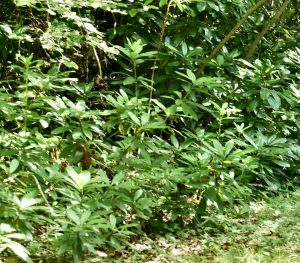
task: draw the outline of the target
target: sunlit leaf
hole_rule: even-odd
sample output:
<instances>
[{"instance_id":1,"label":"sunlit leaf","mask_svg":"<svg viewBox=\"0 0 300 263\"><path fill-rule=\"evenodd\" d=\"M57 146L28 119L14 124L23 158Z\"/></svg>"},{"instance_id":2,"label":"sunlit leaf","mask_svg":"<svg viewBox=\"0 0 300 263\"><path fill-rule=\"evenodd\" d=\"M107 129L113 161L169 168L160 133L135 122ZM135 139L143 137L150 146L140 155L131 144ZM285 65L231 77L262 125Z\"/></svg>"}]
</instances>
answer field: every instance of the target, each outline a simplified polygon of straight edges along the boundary
<instances>
[{"instance_id":1,"label":"sunlit leaf","mask_svg":"<svg viewBox=\"0 0 300 263\"><path fill-rule=\"evenodd\" d=\"M20 164L19 160L15 159L13 159L10 163L10 168L9 166L10 173L14 173L18 168Z\"/></svg>"}]
</instances>

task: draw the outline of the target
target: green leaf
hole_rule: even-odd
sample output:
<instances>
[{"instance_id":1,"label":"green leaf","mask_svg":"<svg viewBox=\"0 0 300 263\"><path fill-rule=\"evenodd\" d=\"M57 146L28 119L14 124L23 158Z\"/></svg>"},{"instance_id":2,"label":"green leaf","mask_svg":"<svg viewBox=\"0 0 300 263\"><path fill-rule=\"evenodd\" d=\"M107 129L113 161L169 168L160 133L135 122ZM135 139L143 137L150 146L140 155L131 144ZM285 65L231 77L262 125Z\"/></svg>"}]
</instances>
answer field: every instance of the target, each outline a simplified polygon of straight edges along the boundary
<instances>
[{"instance_id":1,"label":"green leaf","mask_svg":"<svg viewBox=\"0 0 300 263\"><path fill-rule=\"evenodd\" d=\"M188 77L191 81L193 84L196 80L196 77L194 73L189 69L187 69L187 75Z\"/></svg>"},{"instance_id":2,"label":"green leaf","mask_svg":"<svg viewBox=\"0 0 300 263\"><path fill-rule=\"evenodd\" d=\"M166 110L166 107L160 102L156 99L151 100L161 109L164 110Z\"/></svg>"},{"instance_id":3,"label":"green leaf","mask_svg":"<svg viewBox=\"0 0 300 263\"><path fill-rule=\"evenodd\" d=\"M175 147L176 148L178 149L179 147L179 143L177 139L174 135L170 135L172 136L170 138L172 143Z\"/></svg>"},{"instance_id":4,"label":"green leaf","mask_svg":"<svg viewBox=\"0 0 300 263\"><path fill-rule=\"evenodd\" d=\"M128 14L132 17L136 17L134 16L138 13L138 9L130 9L128 12Z\"/></svg>"},{"instance_id":5,"label":"green leaf","mask_svg":"<svg viewBox=\"0 0 300 263\"><path fill-rule=\"evenodd\" d=\"M123 173L119 173L117 174L113 177L112 184L117 184L121 182L125 176L125 174Z\"/></svg>"},{"instance_id":6,"label":"green leaf","mask_svg":"<svg viewBox=\"0 0 300 263\"><path fill-rule=\"evenodd\" d=\"M78 173L70 166L69 165L66 169L67 173L71 178L79 176L78 175Z\"/></svg>"},{"instance_id":7,"label":"green leaf","mask_svg":"<svg viewBox=\"0 0 300 263\"><path fill-rule=\"evenodd\" d=\"M223 155L224 149L220 142L217 140L213 140L213 145L215 149L216 149L218 154L221 155Z\"/></svg>"},{"instance_id":8,"label":"green leaf","mask_svg":"<svg viewBox=\"0 0 300 263\"><path fill-rule=\"evenodd\" d=\"M49 121L48 121L44 119L40 119L40 121L39 121L42 127L44 128L48 128L49 126Z\"/></svg>"},{"instance_id":9,"label":"green leaf","mask_svg":"<svg viewBox=\"0 0 300 263\"><path fill-rule=\"evenodd\" d=\"M179 148L181 149L185 149L189 147L189 146L195 142L195 139L193 138L189 138L185 140L185 141L181 143Z\"/></svg>"},{"instance_id":10,"label":"green leaf","mask_svg":"<svg viewBox=\"0 0 300 263\"><path fill-rule=\"evenodd\" d=\"M19 151L15 150L1 149L0 154L0 156L5 157L10 157L18 154L18 152Z\"/></svg>"},{"instance_id":11,"label":"green leaf","mask_svg":"<svg viewBox=\"0 0 300 263\"><path fill-rule=\"evenodd\" d=\"M7 246L20 258L26 262L28 263L32 263L32 261L29 256L29 252L24 246L17 242L11 240L5 245Z\"/></svg>"},{"instance_id":12,"label":"green leaf","mask_svg":"<svg viewBox=\"0 0 300 263\"><path fill-rule=\"evenodd\" d=\"M42 200L37 198L35 198L30 194L26 194L25 197L24 195L20 201L20 210L25 210L41 202L42 202Z\"/></svg>"},{"instance_id":13,"label":"green leaf","mask_svg":"<svg viewBox=\"0 0 300 263\"><path fill-rule=\"evenodd\" d=\"M65 179L73 185L73 186L79 190L83 190L83 189L91 180L91 176L90 172L86 171L83 171L79 173L76 172L73 167L69 166L66 169L67 173L69 176L70 177Z\"/></svg>"},{"instance_id":14,"label":"green leaf","mask_svg":"<svg viewBox=\"0 0 300 263\"><path fill-rule=\"evenodd\" d=\"M122 247L121 246L120 242L115 237L111 236L110 239L110 243L116 250L120 251Z\"/></svg>"},{"instance_id":15,"label":"green leaf","mask_svg":"<svg viewBox=\"0 0 300 263\"><path fill-rule=\"evenodd\" d=\"M224 64L224 60L225 61L223 56L222 55L218 55L216 60L217 60L218 65L221 66Z\"/></svg>"},{"instance_id":16,"label":"green leaf","mask_svg":"<svg viewBox=\"0 0 300 263\"><path fill-rule=\"evenodd\" d=\"M84 137L82 133L82 129L78 128L75 128L72 132L72 137L75 142L77 140Z\"/></svg>"},{"instance_id":17,"label":"green leaf","mask_svg":"<svg viewBox=\"0 0 300 263\"><path fill-rule=\"evenodd\" d=\"M87 222L88 222L89 219L91 215L91 211L90 210L86 210L82 213L81 214L81 219L80 217L81 224L83 224Z\"/></svg>"},{"instance_id":18,"label":"green leaf","mask_svg":"<svg viewBox=\"0 0 300 263\"><path fill-rule=\"evenodd\" d=\"M154 0L148 0L143 4L147 5L151 4Z\"/></svg>"},{"instance_id":19,"label":"green leaf","mask_svg":"<svg viewBox=\"0 0 300 263\"><path fill-rule=\"evenodd\" d=\"M60 154L60 158L66 158L69 162L74 163L78 162L82 157L83 156L84 148L79 144L72 144L65 147Z\"/></svg>"},{"instance_id":20,"label":"green leaf","mask_svg":"<svg viewBox=\"0 0 300 263\"><path fill-rule=\"evenodd\" d=\"M115 228L116 226L117 219L116 218L112 213L109 217L109 220L112 227Z\"/></svg>"},{"instance_id":21,"label":"green leaf","mask_svg":"<svg viewBox=\"0 0 300 263\"><path fill-rule=\"evenodd\" d=\"M144 125L148 123L150 118L150 115L147 113L143 113L141 117L141 121L142 125Z\"/></svg>"},{"instance_id":22,"label":"green leaf","mask_svg":"<svg viewBox=\"0 0 300 263\"><path fill-rule=\"evenodd\" d=\"M0 27L1 28L9 35L13 33L12 29L11 28L8 24L1 24Z\"/></svg>"},{"instance_id":23,"label":"green leaf","mask_svg":"<svg viewBox=\"0 0 300 263\"><path fill-rule=\"evenodd\" d=\"M91 176L90 172L86 171L82 171L81 173L77 175L77 177L72 178L76 183L79 187L81 189L83 189L85 185L86 185L90 182L91 178Z\"/></svg>"},{"instance_id":24,"label":"green leaf","mask_svg":"<svg viewBox=\"0 0 300 263\"><path fill-rule=\"evenodd\" d=\"M253 146L257 149L258 147L255 143L247 134L243 133L243 137Z\"/></svg>"},{"instance_id":25,"label":"green leaf","mask_svg":"<svg viewBox=\"0 0 300 263\"><path fill-rule=\"evenodd\" d=\"M75 263L79 263L82 262L83 252L83 246L82 241L81 241L79 236L78 236L73 244L73 255L74 261Z\"/></svg>"},{"instance_id":26,"label":"green leaf","mask_svg":"<svg viewBox=\"0 0 300 263\"><path fill-rule=\"evenodd\" d=\"M217 194L215 200L214 204L215 204L216 207L222 214L224 209L224 204L219 195L220 194Z\"/></svg>"},{"instance_id":27,"label":"green leaf","mask_svg":"<svg viewBox=\"0 0 300 263\"><path fill-rule=\"evenodd\" d=\"M141 53L139 57L148 57L148 58L152 57L157 54L157 51L148 51L150 52L145 52Z\"/></svg>"},{"instance_id":28,"label":"green leaf","mask_svg":"<svg viewBox=\"0 0 300 263\"><path fill-rule=\"evenodd\" d=\"M15 227L14 229L11 225L4 223L0 223L0 234L5 234L15 232Z\"/></svg>"},{"instance_id":29,"label":"green leaf","mask_svg":"<svg viewBox=\"0 0 300 263\"><path fill-rule=\"evenodd\" d=\"M233 148L234 144L233 140L229 140L231 141L226 142L225 147L225 156L226 156L230 153Z\"/></svg>"},{"instance_id":30,"label":"green leaf","mask_svg":"<svg viewBox=\"0 0 300 263\"><path fill-rule=\"evenodd\" d=\"M134 197L134 201L138 200L142 195L143 193L143 189L138 189L135 194Z\"/></svg>"},{"instance_id":31,"label":"green leaf","mask_svg":"<svg viewBox=\"0 0 300 263\"><path fill-rule=\"evenodd\" d=\"M17 159L13 159L10 163L10 165L9 170L11 174L15 172L18 168L20 164L20 163Z\"/></svg>"},{"instance_id":32,"label":"green leaf","mask_svg":"<svg viewBox=\"0 0 300 263\"><path fill-rule=\"evenodd\" d=\"M201 12L205 10L206 8L206 2L199 2L199 4L198 2L196 6L198 11Z\"/></svg>"},{"instance_id":33,"label":"green leaf","mask_svg":"<svg viewBox=\"0 0 300 263\"><path fill-rule=\"evenodd\" d=\"M123 85L129 85L135 83L135 79L132 77L128 77L123 81Z\"/></svg>"},{"instance_id":34,"label":"green leaf","mask_svg":"<svg viewBox=\"0 0 300 263\"><path fill-rule=\"evenodd\" d=\"M142 128L145 130L163 129L167 128L166 124L162 121L160 122L152 122L147 124Z\"/></svg>"},{"instance_id":35,"label":"green leaf","mask_svg":"<svg viewBox=\"0 0 300 263\"><path fill-rule=\"evenodd\" d=\"M181 45L182 49L182 52L184 56L186 56L188 51L188 48L186 42L183 41Z\"/></svg>"},{"instance_id":36,"label":"green leaf","mask_svg":"<svg viewBox=\"0 0 300 263\"><path fill-rule=\"evenodd\" d=\"M280 183L276 178L272 177L268 177L268 178L264 176L262 177L267 184L270 188L271 190L276 191L280 188Z\"/></svg>"},{"instance_id":37,"label":"green leaf","mask_svg":"<svg viewBox=\"0 0 300 263\"><path fill-rule=\"evenodd\" d=\"M260 96L262 100L264 100L268 99L269 95L270 97L271 91L269 89L265 88L261 88L260 92Z\"/></svg>"},{"instance_id":38,"label":"green leaf","mask_svg":"<svg viewBox=\"0 0 300 263\"><path fill-rule=\"evenodd\" d=\"M239 60L245 65L250 68L255 69L255 66L249 62L245 60L241 59Z\"/></svg>"},{"instance_id":39,"label":"green leaf","mask_svg":"<svg viewBox=\"0 0 300 263\"><path fill-rule=\"evenodd\" d=\"M285 168L289 168L290 166L290 164L288 162L274 159L272 159L272 163L273 162L278 165Z\"/></svg>"},{"instance_id":40,"label":"green leaf","mask_svg":"<svg viewBox=\"0 0 300 263\"><path fill-rule=\"evenodd\" d=\"M51 131L52 134L58 134L63 133L69 130L71 128L67 126L62 126L64 127L59 127Z\"/></svg>"},{"instance_id":41,"label":"green leaf","mask_svg":"<svg viewBox=\"0 0 300 263\"><path fill-rule=\"evenodd\" d=\"M281 100L277 93L277 92L272 90L271 93L272 95L267 98L267 100L270 106L275 110L279 110L279 109L281 105Z\"/></svg>"},{"instance_id":42,"label":"green leaf","mask_svg":"<svg viewBox=\"0 0 300 263\"><path fill-rule=\"evenodd\" d=\"M167 4L168 2L168 0L160 0L159 3L159 7L163 7L162 6Z\"/></svg>"},{"instance_id":43,"label":"green leaf","mask_svg":"<svg viewBox=\"0 0 300 263\"><path fill-rule=\"evenodd\" d=\"M144 210L153 205L153 202L151 198L140 198L137 202L137 206Z\"/></svg>"},{"instance_id":44,"label":"green leaf","mask_svg":"<svg viewBox=\"0 0 300 263\"><path fill-rule=\"evenodd\" d=\"M270 106L275 110L279 110L281 104L280 100L277 100L271 97L270 96L267 100Z\"/></svg>"},{"instance_id":45,"label":"green leaf","mask_svg":"<svg viewBox=\"0 0 300 263\"><path fill-rule=\"evenodd\" d=\"M93 138L93 135L91 131L88 127L84 126L86 127L82 127L82 130L85 136L90 140L94 139Z\"/></svg>"},{"instance_id":46,"label":"green leaf","mask_svg":"<svg viewBox=\"0 0 300 263\"><path fill-rule=\"evenodd\" d=\"M167 116L171 116L175 114L177 110L177 105L173 104L173 105L167 108L166 110L166 114Z\"/></svg>"},{"instance_id":47,"label":"green leaf","mask_svg":"<svg viewBox=\"0 0 300 263\"><path fill-rule=\"evenodd\" d=\"M76 225L81 225L81 221L79 216L78 215L74 210L70 209L67 210L67 215L69 219L73 221Z\"/></svg>"},{"instance_id":48,"label":"green leaf","mask_svg":"<svg viewBox=\"0 0 300 263\"><path fill-rule=\"evenodd\" d=\"M259 105L259 100L257 99L253 99L255 100L250 101L249 105L247 107L248 111L250 112L255 110Z\"/></svg>"},{"instance_id":49,"label":"green leaf","mask_svg":"<svg viewBox=\"0 0 300 263\"><path fill-rule=\"evenodd\" d=\"M219 12L220 9L219 8L214 2L207 2L208 5L213 9L218 12Z\"/></svg>"},{"instance_id":50,"label":"green leaf","mask_svg":"<svg viewBox=\"0 0 300 263\"><path fill-rule=\"evenodd\" d=\"M181 102L181 106L183 111L186 116L190 116L191 117L195 120L198 120L198 117L194 110L187 104L185 102Z\"/></svg>"},{"instance_id":51,"label":"green leaf","mask_svg":"<svg viewBox=\"0 0 300 263\"><path fill-rule=\"evenodd\" d=\"M217 195L216 190L214 186L210 187L209 187L206 193L206 195L205 195L207 199L208 199L213 203L215 201L216 195L216 193Z\"/></svg>"},{"instance_id":52,"label":"green leaf","mask_svg":"<svg viewBox=\"0 0 300 263\"><path fill-rule=\"evenodd\" d=\"M132 112L128 112L128 116L134 121L135 125L136 123L139 127L141 124L139 118Z\"/></svg>"}]
</instances>

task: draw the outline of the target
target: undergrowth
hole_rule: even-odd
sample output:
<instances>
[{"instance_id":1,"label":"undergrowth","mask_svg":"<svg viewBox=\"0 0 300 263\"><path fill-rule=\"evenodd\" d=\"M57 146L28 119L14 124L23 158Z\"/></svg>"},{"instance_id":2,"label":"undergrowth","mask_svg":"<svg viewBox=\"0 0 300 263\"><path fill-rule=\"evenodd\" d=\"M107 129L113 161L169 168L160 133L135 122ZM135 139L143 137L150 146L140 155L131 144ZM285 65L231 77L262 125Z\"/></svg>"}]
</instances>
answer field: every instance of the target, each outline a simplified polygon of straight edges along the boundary
<instances>
[{"instance_id":1,"label":"undergrowth","mask_svg":"<svg viewBox=\"0 0 300 263\"><path fill-rule=\"evenodd\" d=\"M58 0L11 0L1 4L0 31L0 207L0 257L16 257L26 262L77 262L88 261L108 248L119 253L139 236L164 231L172 233L183 227L202 227L208 218L216 213L228 215L228 209L251 202L259 189L271 193L278 191L285 182L296 185L299 180L299 114L299 76L300 58L299 35L299 5L298 1L200 0L143 0L131 1L109 0L70 1ZM212 224L212 228L226 228L226 219Z\"/></svg>"}]
</instances>

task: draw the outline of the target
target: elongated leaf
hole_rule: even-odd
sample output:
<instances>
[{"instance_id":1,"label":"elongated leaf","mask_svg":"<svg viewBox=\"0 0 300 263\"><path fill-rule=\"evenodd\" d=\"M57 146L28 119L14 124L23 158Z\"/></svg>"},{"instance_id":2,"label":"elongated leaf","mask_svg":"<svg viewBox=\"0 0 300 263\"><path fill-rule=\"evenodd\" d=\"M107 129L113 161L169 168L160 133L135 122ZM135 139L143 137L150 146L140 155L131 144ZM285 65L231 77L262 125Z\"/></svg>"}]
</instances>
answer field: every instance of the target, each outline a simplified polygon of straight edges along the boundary
<instances>
[{"instance_id":1,"label":"elongated leaf","mask_svg":"<svg viewBox=\"0 0 300 263\"><path fill-rule=\"evenodd\" d=\"M21 200L20 201L20 209L22 210L26 210L26 209L39 203L42 201L41 199L32 197L29 193L28 195L23 196Z\"/></svg>"},{"instance_id":2,"label":"elongated leaf","mask_svg":"<svg viewBox=\"0 0 300 263\"><path fill-rule=\"evenodd\" d=\"M225 147L225 156L226 156L230 153L234 146L234 144L233 140L229 140L231 141L226 142Z\"/></svg>"},{"instance_id":3,"label":"elongated leaf","mask_svg":"<svg viewBox=\"0 0 300 263\"><path fill-rule=\"evenodd\" d=\"M143 113L141 117L142 126L143 125L144 125L148 123L150 118L150 115L147 113Z\"/></svg>"},{"instance_id":4,"label":"elongated leaf","mask_svg":"<svg viewBox=\"0 0 300 263\"><path fill-rule=\"evenodd\" d=\"M193 84L196 80L196 77L194 73L189 69L187 69L187 75L188 77L191 81Z\"/></svg>"},{"instance_id":5,"label":"elongated leaf","mask_svg":"<svg viewBox=\"0 0 300 263\"><path fill-rule=\"evenodd\" d=\"M195 120L198 120L198 117L194 110L186 103L184 102L182 102L181 105L183 111L185 115L191 117Z\"/></svg>"},{"instance_id":6,"label":"elongated leaf","mask_svg":"<svg viewBox=\"0 0 300 263\"><path fill-rule=\"evenodd\" d=\"M140 126L141 124L139 118L132 112L128 112L128 116L134 121L134 123Z\"/></svg>"},{"instance_id":7,"label":"elongated leaf","mask_svg":"<svg viewBox=\"0 0 300 263\"><path fill-rule=\"evenodd\" d=\"M119 174L115 175L112 181L112 184L116 184L121 182L125 176L125 174L123 173L117 173Z\"/></svg>"},{"instance_id":8,"label":"elongated leaf","mask_svg":"<svg viewBox=\"0 0 300 263\"><path fill-rule=\"evenodd\" d=\"M143 189L138 189L135 194L134 197L134 201L138 200L142 195L143 193Z\"/></svg>"},{"instance_id":9,"label":"elongated leaf","mask_svg":"<svg viewBox=\"0 0 300 263\"><path fill-rule=\"evenodd\" d=\"M248 135L244 133L243 136L249 143L257 149L258 147L255 143Z\"/></svg>"},{"instance_id":10,"label":"elongated leaf","mask_svg":"<svg viewBox=\"0 0 300 263\"><path fill-rule=\"evenodd\" d=\"M182 49L182 52L184 56L186 56L188 51L188 48L186 42L183 41L181 45Z\"/></svg>"},{"instance_id":11,"label":"elongated leaf","mask_svg":"<svg viewBox=\"0 0 300 263\"><path fill-rule=\"evenodd\" d=\"M29 256L29 252L24 246L17 242L13 241L9 241L7 244L7 245L17 256L23 260L28 263L32 263L32 261Z\"/></svg>"},{"instance_id":12,"label":"elongated leaf","mask_svg":"<svg viewBox=\"0 0 300 263\"><path fill-rule=\"evenodd\" d=\"M282 167L286 168L290 167L290 164L288 162L274 159L271 161L278 165Z\"/></svg>"},{"instance_id":13,"label":"elongated leaf","mask_svg":"<svg viewBox=\"0 0 300 263\"><path fill-rule=\"evenodd\" d=\"M67 213L68 218L72 220L75 224L80 225L81 225L81 221L80 218L74 210L70 209L69 210L68 208Z\"/></svg>"},{"instance_id":14,"label":"elongated leaf","mask_svg":"<svg viewBox=\"0 0 300 263\"><path fill-rule=\"evenodd\" d=\"M73 255L74 261L75 263L79 263L82 262L83 252L83 246L82 242L78 236L73 244Z\"/></svg>"},{"instance_id":15,"label":"elongated leaf","mask_svg":"<svg viewBox=\"0 0 300 263\"><path fill-rule=\"evenodd\" d=\"M67 126L63 126L65 127L59 127L51 131L52 134L58 134L63 133L69 130L71 128Z\"/></svg>"},{"instance_id":16,"label":"elongated leaf","mask_svg":"<svg viewBox=\"0 0 300 263\"><path fill-rule=\"evenodd\" d=\"M163 122L152 122L147 124L143 127L144 129L144 130L159 129L163 129L167 128L166 124Z\"/></svg>"},{"instance_id":17,"label":"elongated leaf","mask_svg":"<svg viewBox=\"0 0 300 263\"><path fill-rule=\"evenodd\" d=\"M91 179L91 175L90 172L86 171L84 171L82 172L75 177L72 178L81 190L82 188L83 190L84 186L85 186L89 183Z\"/></svg>"},{"instance_id":18,"label":"elongated leaf","mask_svg":"<svg viewBox=\"0 0 300 263\"><path fill-rule=\"evenodd\" d=\"M224 149L220 142L217 140L213 140L213 144L215 149L216 149L218 154L221 155L223 155Z\"/></svg>"},{"instance_id":19,"label":"elongated leaf","mask_svg":"<svg viewBox=\"0 0 300 263\"><path fill-rule=\"evenodd\" d=\"M172 136L170 138L172 143L175 147L176 148L178 149L179 147L179 143L177 139L174 135L170 135Z\"/></svg>"},{"instance_id":20,"label":"elongated leaf","mask_svg":"<svg viewBox=\"0 0 300 263\"><path fill-rule=\"evenodd\" d=\"M216 60L217 60L218 65L222 66L223 65L225 60L224 61L224 57L222 55L218 55Z\"/></svg>"},{"instance_id":21,"label":"elongated leaf","mask_svg":"<svg viewBox=\"0 0 300 263\"><path fill-rule=\"evenodd\" d=\"M9 166L10 173L14 173L18 168L20 164L20 163L17 159L13 159L10 163L10 168Z\"/></svg>"},{"instance_id":22,"label":"elongated leaf","mask_svg":"<svg viewBox=\"0 0 300 263\"><path fill-rule=\"evenodd\" d=\"M132 77L128 77L123 81L123 85L129 85L134 83L135 81L136 80Z\"/></svg>"},{"instance_id":23,"label":"elongated leaf","mask_svg":"<svg viewBox=\"0 0 300 263\"><path fill-rule=\"evenodd\" d=\"M66 169L67 172L70 177L73 178L78 176L78 173L74 170L75 169L70 166L69 165Z\"/></svg>"},{"instance_id":24,"label":"elongated leaf","mask_svg":"<svg viewBox=\"0 0 300 263\"><path fill-rule=\"evenodd\" d=\"M109 217L109 220L112 227L115 228L116 226L117 219L116 218L112 213Z\"/></svg>"}]
</instances>

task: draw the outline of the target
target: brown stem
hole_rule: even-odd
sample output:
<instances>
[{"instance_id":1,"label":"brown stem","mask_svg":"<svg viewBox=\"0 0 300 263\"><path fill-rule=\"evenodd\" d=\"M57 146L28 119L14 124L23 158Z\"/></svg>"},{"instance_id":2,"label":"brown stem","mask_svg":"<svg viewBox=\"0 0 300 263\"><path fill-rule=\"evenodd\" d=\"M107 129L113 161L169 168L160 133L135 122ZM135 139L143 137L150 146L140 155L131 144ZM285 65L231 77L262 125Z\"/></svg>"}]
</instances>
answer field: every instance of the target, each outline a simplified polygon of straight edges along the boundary
<instances>
[{"instance_id":1,"label":"brown stem","mask_svg":"<svg viewBox=\"0 0 300 263\"><path fill-rule=\"evenodd\" d=\"M159 48L157 49L160 49L160 47L163 41L163 39L165 32L166 26L168 21L168 17L171 4L173 0L169 0L167 6L166 12L165 15L162 29L160 33L160 37Z\"/></svg>"},{"instance_id":2,"label":"brown stem","mask_svg":"<svg viewBox=\"0 0 300 263\"><path fill-rule=\"evenodd\" d=\"M253 13L264 4L267 0L260 0L257 4L250 8L238 22L232 29L218 45L216 46L208 57L207 59L210 60L217 54L220 50L229 40L235 33L243 24L249 16ZM204 64L202 64L199 68L197 72L196 71L196 76L199 77L203 72L206 65Z\"/></svg>"},{"instance_id":3,"label":"brown stem","mask_svg":"<svg viewBox=\"0 0 300 263\"><path fill-rule=\"evenodd\" d=\"M274 24L279 20L284 11L287 7L290 4L291 0L285 0L285 1L280 8L276 14L271 18L267 24L257 36L250 48L246 55L246 59L247 59L251 58L254 54L257 47L259 43L267 32L270 30L273 25Z\"/></svg>"},{"instance_id":4,"label":"brown stem","mask_svg":"<svg viewBox=\"0 0 300 263\"><path fill-rule=\"evenodd\" d=\"M162 29L159 36L159 44L157 50L158 51L160 50L165 32L168 20L168 19L170 8L171 5L173 0L169 0L167 6ZM151 86L149 98L148 110L148 114L150 114L152 101L153 97L154 84L155 68L156 70L157 59L155 59L153 65L151 77Z\"/></svg>"}]
</instances>

